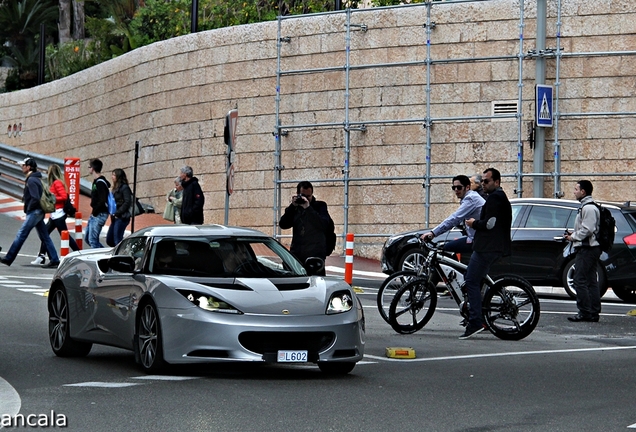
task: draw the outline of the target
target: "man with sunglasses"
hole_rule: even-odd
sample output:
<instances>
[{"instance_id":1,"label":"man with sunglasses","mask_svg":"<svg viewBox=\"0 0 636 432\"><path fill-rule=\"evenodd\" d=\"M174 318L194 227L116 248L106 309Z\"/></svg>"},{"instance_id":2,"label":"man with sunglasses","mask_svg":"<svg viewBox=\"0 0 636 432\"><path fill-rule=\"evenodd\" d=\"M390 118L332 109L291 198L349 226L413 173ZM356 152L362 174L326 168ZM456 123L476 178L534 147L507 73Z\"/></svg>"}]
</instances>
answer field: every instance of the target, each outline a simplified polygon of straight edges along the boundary
<instances>
[{"instance_id":1,"label":"man with sunglasses","mask_svg":"<svg viewBox=\"0 0 636 432\"><path fill-rule=\"evenodd\" d=\"M465 227L464 223L465 219L478 218L482 207L486 201L479 194L471 189L471 181L466 175L457 175L452 180L452 189L460 202L459 208L436 227L421 236L421 239L427 241L448 231L454 227L460 227L465 236L445 243L443 249L451 252L462 253L470 252L472 249L472 243L475 232L473 228Z\"/></svg>"},{"instance_id":2,"label":"man with sunglasses","mask_svg":"<svg viewBox=\"0 0 636 432\"><path fill-rule=\"evenodd\" d=\"M482 318L481 295L481 282L489 270L491 265L502 256L510 255L511 247L511 234L512 211L510 202L500 185L501 177L500 172L493 168L488 168L483 172L482 185L488 196L480 214L479 219L471 218L465 221L467 226L475 230L475 235L473 243L473 250L465 277L465 287L468 295L469 309L469 319L465 332L459 339L466 339L484 330Z\"/></svg>"}]
</instances>

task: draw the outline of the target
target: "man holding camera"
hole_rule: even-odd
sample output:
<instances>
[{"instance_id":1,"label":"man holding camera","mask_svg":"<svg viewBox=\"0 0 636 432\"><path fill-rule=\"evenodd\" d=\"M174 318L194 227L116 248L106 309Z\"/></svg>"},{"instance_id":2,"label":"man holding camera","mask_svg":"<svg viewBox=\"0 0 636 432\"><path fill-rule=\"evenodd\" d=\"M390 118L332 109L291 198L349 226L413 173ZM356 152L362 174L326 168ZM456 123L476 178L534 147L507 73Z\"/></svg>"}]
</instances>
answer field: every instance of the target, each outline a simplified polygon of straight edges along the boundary
<instances>
[{"instance_id":1,"label":"man holding camera","mask_svg":"<svg viewBox=\"0 0 636 432\"><path fill-rule=\"evenodd\" d=\"M313 185L307 181L301 181L297 186L297 194L292 196L290 205L286 209L279 222L279 226L283 229L292 228L292 241L290 250L303 265L308 257L318 257L324 260L327 254L326 247L326 233L333 230L333 221L328 212L328 208L325 202L316 200L313 194Z\"/></svg>"}]
</instances>

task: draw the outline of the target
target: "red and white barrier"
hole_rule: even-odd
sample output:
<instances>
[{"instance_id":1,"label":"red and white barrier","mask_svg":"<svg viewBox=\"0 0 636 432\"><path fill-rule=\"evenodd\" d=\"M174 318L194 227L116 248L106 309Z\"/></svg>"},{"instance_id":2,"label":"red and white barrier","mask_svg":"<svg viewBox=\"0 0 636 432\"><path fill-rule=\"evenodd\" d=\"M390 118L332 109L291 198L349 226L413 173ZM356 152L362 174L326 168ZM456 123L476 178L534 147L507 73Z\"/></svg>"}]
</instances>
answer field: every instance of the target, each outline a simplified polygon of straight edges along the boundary
<instances>
[{"instance_id":1,"label":"red and white barrier","mask_svg":"<svg viewBox=\"0 0 636 432\"><path fill-rule=\"evenodd\" d=\"M69 254L69 233L67 230L63 230L60 235L61 239L60 255L63 257Z\"/></svg>"},{"instance_id":2,"label":"red and white barrier","mask_svg":"<svg viewBox=\"0 0 636 432\"><path fill-rule=\"evenodd\" d=\"M80 251L81 250L83 249L83 229L82 224L83 224L81 212L76 212L75 217L75 240Z\"/></svg>"},{"instance_id":3,"label":"red and white barrier","mask_svg":"<svg viewBox=\"0 0 636 432\"><path fill-rule=\"evenodd\" d=\"M345 271L344 280L350 285L352 285L353 275L353 262L354 240L354 233L346 233L346 244L345 267Z\"/></svg>"}]
</instances>

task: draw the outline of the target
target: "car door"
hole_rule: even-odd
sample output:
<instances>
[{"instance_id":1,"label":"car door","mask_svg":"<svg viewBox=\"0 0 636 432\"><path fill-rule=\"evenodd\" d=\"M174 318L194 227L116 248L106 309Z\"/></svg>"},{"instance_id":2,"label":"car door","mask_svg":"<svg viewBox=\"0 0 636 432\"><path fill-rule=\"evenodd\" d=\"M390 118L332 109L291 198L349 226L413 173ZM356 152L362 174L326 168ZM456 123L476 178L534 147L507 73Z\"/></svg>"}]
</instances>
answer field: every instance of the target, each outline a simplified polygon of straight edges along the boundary
<instances>
[{"instance_id":1,"label":"car door","mask_svg":"<svg viewBox=\"0 0 636 432\"><path fill-rule=\"evenodd\" d=\"M511 267L515 273L533 282L551 283L560 282L559 269L563 260L563 251L565 244L562 238L566 228L572 229L577 210L570 207L551 204L533 203L528 205L527 215L513 234L512 240Z\"/></svg>"},{"instance_id":2,"label":"car door","mask_svg":"<svg viewBox=\"0 0 636 432\"><path fill-rule=\"evenodd\" d=\"M117 272L111 268L100 274L96 281L94 292L97 302L95 320L98 328L101 332L102 342L105 343L131 349L134 331L136 306L145 289L143 282L144 278L138 278L132 273ZM135 257L136 269L141 270L148 237L137 237L136 238L126 239L117 247L116 255L130 255Z\"/></svg>"}]
</instances>

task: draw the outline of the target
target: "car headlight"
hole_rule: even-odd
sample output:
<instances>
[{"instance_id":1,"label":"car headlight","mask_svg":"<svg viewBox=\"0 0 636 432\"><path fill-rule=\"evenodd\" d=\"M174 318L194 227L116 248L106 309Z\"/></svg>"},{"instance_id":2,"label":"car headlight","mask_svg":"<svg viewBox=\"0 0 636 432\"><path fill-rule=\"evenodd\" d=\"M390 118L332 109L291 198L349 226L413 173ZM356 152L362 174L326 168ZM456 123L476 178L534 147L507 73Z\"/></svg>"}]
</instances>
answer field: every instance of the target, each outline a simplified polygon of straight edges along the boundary
<instances>
[{"instance_id":1,"label":"car headlight","mask_svg":"<svg viewBox=\"0 0 636 432\"><path fill-rule=\"evenodd\" d=\"M195 291L184 291L178 290L183 296L195 305L207 311L224 313L237 314L241 314L243 313L228 303L213 296L207 294L203 294Z\"/></svg>"},{"instance_id":2,"label":"car headlight","mask_svg":"<svg viewBox=\"0 0 636 432\"><path fill-rule=\"evenodd\" d=\"M334 314L346 312L353 308L353 299L351 293L348 291L339 291L332 294L328 304L326 314Z\"/></svg>"},{"instance_id":3,"label":"car headlight","mask_svg":"<svg viewBox=\"0 0 636 432\"><path fill-rule=\"evenodd\" d=\"M403 235L396 235L398 236L393 236L388 238L385 243L383 247L387 248L397 241L403 238Z\"/></svg>"}]
</instances>

